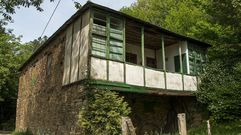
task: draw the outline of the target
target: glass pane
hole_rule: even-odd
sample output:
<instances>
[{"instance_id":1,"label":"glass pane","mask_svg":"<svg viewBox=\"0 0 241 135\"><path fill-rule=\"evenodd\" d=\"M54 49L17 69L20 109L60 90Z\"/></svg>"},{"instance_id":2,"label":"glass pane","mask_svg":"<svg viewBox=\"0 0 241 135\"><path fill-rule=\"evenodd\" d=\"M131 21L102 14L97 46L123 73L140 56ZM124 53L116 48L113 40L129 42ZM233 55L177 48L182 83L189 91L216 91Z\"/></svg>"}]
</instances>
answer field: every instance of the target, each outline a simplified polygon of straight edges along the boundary
<instances>
[{"instance_id":1,"label":"glass pane","mask_svg":"<svg viewBox=\"0 0 241 135\"><path fill-rule=\"evenodd\" d=\"M121 30L122 30L123 26L123 21L119 19L111 17L110 20L110 27L114 29Z\"/></svg>"},{"instance_id":2,"label":"glass pane","mask_svg":"<svg viewBox=\"0 0 241 135\"><path fill-rule=\"evenodd\" d=\"M118 54L110 53L110 59L122 61L123 59L123 55L122 54Z\"/></svg>"},{"instance_id":3,"label":"glass pane","mask_svg":"<svg viewBox=\"0 0 241 135\"><path fill-rule=\"evenodd\" d=\"M110 47L110 52L121 54L123 54L123 48L117 47Z\"/></svg>"},{"instance_id":4,"label":"glass pane","mask_svg":"<svg viewBox=\"0 0 241 135\"><path fill-rule=\"evenodd\" d=\"M94 33L102 35L106 35L106 24L107 18L106 20L106 15L98 13L94 13L93 26L93 33Z\"/></svg>"},{"instance_id":5,"label":"glass pane","mask_svg":"<svg viewBox=\"0 0 241 135\"><path fill-rule=\"evenodd\" d=\"M106 57L106 53L104 52L93 50L92 49L92 54L95 55L103 57Z\"/></svg>"},{"instance_id":6,"label":"glass pane","mask_svg":"<svg viewBox=\"0 0 241 135\"><path fill-rule=\"evenodd\" d=\"M110 44L111 46L115 46L122 47L123 46L123 42L118 41L110 39Z\"/></svg>"},{"instance_id":7,"label":"glass pane","mask_svg":"<svg viewBox=\"0 0 241 135\"><path fill-rule=\"evenodd\" d=\"M100 36L93 36L92 41L92 54L95 55L103 57L106 57L106 38L104 38Z\"/></svg>"}]
</instances>

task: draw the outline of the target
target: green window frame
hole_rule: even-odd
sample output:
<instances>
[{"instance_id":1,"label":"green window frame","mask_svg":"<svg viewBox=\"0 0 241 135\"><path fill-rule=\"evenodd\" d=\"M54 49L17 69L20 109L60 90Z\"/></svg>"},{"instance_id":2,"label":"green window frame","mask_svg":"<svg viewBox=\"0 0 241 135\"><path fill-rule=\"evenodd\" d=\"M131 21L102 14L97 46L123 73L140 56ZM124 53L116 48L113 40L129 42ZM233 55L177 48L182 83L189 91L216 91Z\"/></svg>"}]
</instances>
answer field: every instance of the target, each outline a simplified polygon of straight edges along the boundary
<instances>
[{"instance_id":1,"label":"green window frame","mask_svg":"<svg viewBox=\"0 0 241 135\"><path fill-rule=\"evenodd\" d=\"M103 57L105 58L107 54L107 50L106 52L107 46L107 19L106 15L101 13L95 12L93 14L93 19L92 36L92 49L91 54L96 56Z\"/></svg>"},{"instance_id":2,"label":"green window frame","mask_svg":"<svg viewBox=\"0 0 241 135\"><path fill-rule=\"evenodd\" d=\"M110 17L110 26L109 33L110 31L109 36L109 58L113 60L116 60L123 61L124 58L123 57L124 50L123 49L123 20L119 19L115 17Z\"/></svg>"},{"instance_id":3,"label":"green window frame","mask_svg":"<svg viewBox=\"0 0 241 135\"><path fill-rule=\"evenodd\" d=\"M176 55L178 56L174 56L174 62L175 68L175 72L181 73L180 62L180 55ZM186 74L187 74L187 66L186 53L182 54L182 65L183 73Z\"/></svg>"},{"instance_id":4,"label":"green window frame","mask_svg":"<svg viewBox=\"0 0 241 135\"><path fill-rule=\"evenodd\" d=\"M92 38L92 55L105 58L107 59L108 58L114 60L120 61L124 61L124 48L123 50L124 40L123 36L124 34L124 23L123 19L122 19L108 15L109 14L100 13L96 11L93 14L93 19Z\"/></svg>"}]
</instances>

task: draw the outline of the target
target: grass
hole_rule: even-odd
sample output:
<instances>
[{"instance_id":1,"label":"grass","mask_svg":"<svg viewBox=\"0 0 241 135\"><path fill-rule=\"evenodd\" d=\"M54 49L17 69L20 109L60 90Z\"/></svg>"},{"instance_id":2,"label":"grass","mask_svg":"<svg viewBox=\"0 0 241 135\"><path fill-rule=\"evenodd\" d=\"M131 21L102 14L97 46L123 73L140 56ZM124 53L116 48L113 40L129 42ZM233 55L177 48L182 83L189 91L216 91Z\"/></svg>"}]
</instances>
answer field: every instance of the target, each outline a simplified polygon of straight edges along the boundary
<instances>
[{"instance_id":1,"label":"grass","mask_svg":"<svg viewBox=\"0 0 241 135\"><path fill-rule=\"evenodd\" d=\"M235 122L222 124L211 124L211 131L212 135L241 135L241 121L239 121ZM188 135L207 135L207 127L206 123L204 123L197 128L192 128L188 130ZM144 134L147 135L179 135L178 133L174 134L164 134L160 132L152 132Z\"/></svg>"},{"instance_id":2,"label":"grass","mask_svg":"<svg viewBox=\"0 0 241 135\"><path fill-rule=\"evenodd\" d=\"M15 131L10 135L33 135L31 131L29 130L25 131Z\"/></svg>"},{"instance_id":3,"label":"grass","mask_svg":"<svg viewBox=\"0 0 241 135\"><path fill-rule=\"evenodd\" d=\"M241 135L241 121L239 121L235 122L222 124L211 124L211 131L212 135ZM195 128L191 129L188 131L188 135L207 135L207 128L206 124L204 124L199 127L200 128Z\"/></svg>"}]
</instances>

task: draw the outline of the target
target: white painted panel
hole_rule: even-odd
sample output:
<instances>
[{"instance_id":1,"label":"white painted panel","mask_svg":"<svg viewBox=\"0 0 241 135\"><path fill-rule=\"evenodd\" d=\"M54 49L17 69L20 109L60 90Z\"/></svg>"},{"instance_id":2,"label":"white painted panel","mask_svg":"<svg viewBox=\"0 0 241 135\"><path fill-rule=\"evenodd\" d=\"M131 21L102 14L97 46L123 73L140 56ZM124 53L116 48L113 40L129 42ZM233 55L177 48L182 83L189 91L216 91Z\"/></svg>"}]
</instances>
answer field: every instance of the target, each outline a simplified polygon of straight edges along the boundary
<instances>
[{"instance_id":1,"label":"white painted panel","mask_svg":"<svg viewBox=\"0 0 241 135\"><path fill-rule=\"evenodd\" d=\"M79 56L80 40L80 34L81 18L80 18L75 22L74 23L74 27L73 38L72 51L71 55L72 53L71 62L71 70L70 81L71 83L77 81L78 79L78 66Z\"/></svg>"},{"instance_id":2,"label":"white painted panel","mask_svg":"<svg viewBox=\"0 0 241 135\"><path fill-rule=\"evenodd\" d=\"M109 61L109 80L111 81L124 82L124 64L119 62Z\"/></svg>"},{"instance_id":3,"label":"white painted panel","mask_svg":"<svg viewBox=\"0 0 241 135\"><path fill-rule=\"evenodd\" d=\"M168 73L167 71L166 75L167 87L167 89L174 90L183 90L182 80L182 76L181 74L173 73Z\"/></svg>"},{"instance_id":4,"label":"white painted panel","mask_svg":"<svg viewBox=\"0 0 241 135\"><path fill-rule=\"evenodd\" d=\"M134 85L143 86L144 86L143 67L134 65L126 64L126 83Z\"/></svg>"},{"instance_id":5,"label":"white painted panel","mask_svg":"<svg viewBox=\"0 0 241 135\"><path fill-rule=\"evenodd\" d=\"M107 61L105 60L100 59L92 57L91 60L91 78L95 79L106 80L107 80Z\"/></svg>"},{"instance_id":6,"label":"white painted panel","mask_svg":"<svg viewBox=\"0 0 241 135\"><path fill-rule=\"evenodd\" d=\"M63 81L63 85L69 84L70 80L70 72L71 56L71 48L72 44L71 46L72 42L72 25L71 25L67 28L66 37L65 47L64 62L64 66Z\"/></svg>"},{"instance_id":7,"label":"white painted panel","mask_svg":"<svg viewBox=\"0 0 241 135\"><path fill-rule=\"evenodd\" d=\"M160 88L165 88L164 75L164 73L160 71L156 71L151 69L145 69L145 73L146 85L147 87Z\"/></svg>"},{"instance_id":8,"label":"white painted panel","mask_svg":"<svg viewBox=\"0 0 241 135\"><path fill-rule=\"evenodd\" d=\"M192 76L184 75L184 90L196 91L197 89L197 80L196 76Z\"/></svg>"},{"instance_id":9,"label":"white painted panel","mask_svg":"<svg viewBox=\"0 0 241 135\"><path fill-rule=\"evenodd\" d=\"M80 40L79 59L79 76L78 80L81 80L87 78L88 66L88 59L89 43L89 18L90 14L89 16L89 11L87 11L83 14L82 19L81 28L82 26Z\"/></svg>"}]
</instances>

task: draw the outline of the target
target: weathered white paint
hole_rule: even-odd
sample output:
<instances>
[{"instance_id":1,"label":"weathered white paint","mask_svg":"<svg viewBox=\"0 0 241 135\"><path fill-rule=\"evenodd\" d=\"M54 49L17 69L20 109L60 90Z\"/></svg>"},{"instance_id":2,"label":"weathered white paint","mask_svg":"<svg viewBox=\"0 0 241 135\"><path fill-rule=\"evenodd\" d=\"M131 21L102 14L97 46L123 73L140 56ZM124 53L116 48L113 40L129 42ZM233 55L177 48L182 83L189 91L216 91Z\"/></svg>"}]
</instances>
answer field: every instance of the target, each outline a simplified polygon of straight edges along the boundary
<instances>
[{"instance_id":1,"label":"weathered white paint","mask_svg":"<svg viewBox=\"0 0 241 135\"><path fill-rule=\"evenodd\" d=\"M186 46L186 54L187 68L187 73L190 74L190 70L189 59L189 54L188 45L187 41L184 41L185 46L184 44L185 48Z\"/></svg>"},{"instance_id":2,"label":"weathered white paint","mask_svg":"<svg viewBox=\"0 0 241 135\"><path fill-rule=\"evenodd\" d=\"M181 50L182 54L185 53L186 53L187 49L187 44L184 43L184 42L180 42L176 44L175 44L165 47L165 54L166 64L166 68L168 72L175 72L175 68L174 59L175 56L179 55L179 44L181 44Z\"/></svg>"},{"instance_id":3,"label":"weathered white paint","mask_svg":"<svg viewBox=\"0 0 241 135\"><path fill-rule=\"evenodd\" d=\"M74 26L70 25L67 29L66 34L65 50L64 59L64 66L63 79L62 84L64 85L69 84L70 80L70 73L71 57L71 48L72 44L71 46L72 42L72 27Z\"/></svg>"},{"instance_id":4,"label":"weathered white paint","mask_svg":"<svg viewBox=\"0 0 241 135\"><path fill-rule=\"evenodd\" d=\"M82 19L81 27L82 27L80 39L80 42L81 46L80 44L79 55L79 76L78 80L81 80L87 78L88 66L88 59L89 43L89 21L90 13L91 12L87 11L83 14Z\"/></svg>"},{"instance_id":5,"label":"weathered white paint","mask_svg":"<svg viewBox=\"0 0 241 135\"><path fill-rule=\"evenodd\" d=\"M167 71L166 76L167 89L172 90L183 90L182 79L182 75L177 73L168 73Z\"/></svg>"},{"instance_id":6,"label":"weathered white paint","mask_svg":"<svg viewBox=\"0 0 241 135\"><path fill-rule=\"evenodd\" d=\"M144 79L143 75L144 77L143 67L135 65L126 64L126 83L129 84L141 86L144 86Z\"/></svg>"},{"instance_id":7,"label":"weathered white paint","mask_svg":"<svg viewBox=\"0 0 241 135\"><path fill-rule=\"evenodd\" d=\"M194 76L184 75L184 90L195 91L197 90L197 80L196 76Z\"/></svg>"},{"instance_id":8,"label":"weathered white paint","mask_svg":"<svg viewBox=\"0 0 241 135\"><path fill-rule=\"evenodd\" d=\"M124 82L124 64L119 62L109 61L109 81Z\"/></svg>"},{"instance_id":9,"label":"weathered white paint","mask_svg":"<svg viewBox=\"0 0 241 135\"><path fill-rule=\"evenodd\" d=\"M163 88L163 89L165 88L165 84L164 73L162 71L158 71L151 69L145 69L145 78L146 86L148 87L159 88Z\"/></svg>"},{"instance_id":10,"label":"weathered white paint","mask_svg":"<svg viewBox=\"0 0 241 135\"><path fill-rule=\"evenodd\" d=\"M70 79L70 83L74 82L78 80L78 66L79 56L80 40L80 34L81 18L80 18L75 22L74 23L73 39L72 46L72 51L71 55L72 53L71 62L71 70Z\"/></svg>"},{"instance_id":11,"label":"weathered white paint","mask_svg":"<svg viewBox=\"0 0 241 135\"><path fill-rule=\"evenodd\" d=\"M91 78L95 79L106 80L107 80L107 61L105 60L92 57L91 58Z\"/></svg>"}]
</instances>

